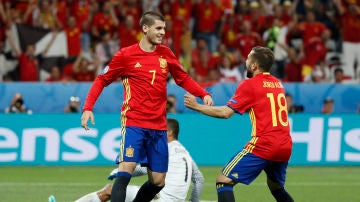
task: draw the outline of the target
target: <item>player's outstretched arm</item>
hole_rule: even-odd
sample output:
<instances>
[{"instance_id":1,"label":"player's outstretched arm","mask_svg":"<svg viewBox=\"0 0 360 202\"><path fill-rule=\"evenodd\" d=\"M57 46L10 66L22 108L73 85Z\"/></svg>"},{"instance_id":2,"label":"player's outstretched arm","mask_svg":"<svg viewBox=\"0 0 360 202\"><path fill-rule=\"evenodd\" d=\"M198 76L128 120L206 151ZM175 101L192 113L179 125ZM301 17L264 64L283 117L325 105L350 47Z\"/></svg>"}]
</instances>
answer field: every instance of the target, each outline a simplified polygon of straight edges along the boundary
<instances>
[{"instance_id":1,"label":"player's outstretched arm","mask_svg":"<svg viewBox=\"0 0 360 202\"><path fill-rule=\"evenodd\" d=\"M86 110L84 111L83 112L81 118L81 125L85 130L89 130L90 129L88 125L88 121L90 118L90 120L93 126L94 124L95 126L95 121L93 112L91 111Z\"/></svg>"},{"instance_id":2,"label":"player's outstretched arm","mask_svg":"<svg viewBox=\"0 0 360 202\"><path fill-rule=\"evenodd\" d=\"M184 105L189 108L204 114L210 116L218 118L230 118L234 113L234 111L229 107L225 105L223 106L213 106L205 105L197 103L196 99L193 95L189 94L185 94L184 97Z\"/></svg>"}]
</instances>

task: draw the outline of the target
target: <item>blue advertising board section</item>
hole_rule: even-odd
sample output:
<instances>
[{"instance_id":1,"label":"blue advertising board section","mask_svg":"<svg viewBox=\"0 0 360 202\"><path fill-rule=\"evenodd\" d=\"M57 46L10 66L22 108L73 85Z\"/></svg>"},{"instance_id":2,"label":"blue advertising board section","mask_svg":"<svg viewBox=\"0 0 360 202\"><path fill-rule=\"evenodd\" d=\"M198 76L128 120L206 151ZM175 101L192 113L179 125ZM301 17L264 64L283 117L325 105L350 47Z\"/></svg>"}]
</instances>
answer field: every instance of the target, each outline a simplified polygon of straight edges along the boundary
<instances>
[{"instance_id":1,"label":"blue advertising board section","mask_svg":"<svg viewBox=\"0 0 360 202\"><path fill-rule=\"evenodd\" d=\"M25 101L25 105L35 113L62 113L71 96L77 96L81 98L82 104L90 87L91 83L38 83L0 83L0 112L4 111L11 101L14 93L20 92L23 96ZM360 84L350 84L346 85L340 84L328 84L324 83L318 84L290 83L285 83L284 86L287 92L292 93L295 104L303 104L305 113L320 113L323 100L327 97L332 97L335 101L334 113L356 113L359 108L360 100ZM123 87L121 83L117 82L106 87L95 105L94 110L98 113L116 113L120 111L123 94ZM236 90L237 84L217 84L206 89L213 95L214 100L217 105L225 104L231 97ZM168 94L172 94L176 96L177 100L177 110L181 112L194 112L184 107L183 102L183 96L187 92L175 84L168 84Z\"/></svg>"},{"instance_id":2,"label":"blue advertising board section","mask_svg":"<svg viewBox=\"0 0 360 202\"><path fill-rule=\"evenodd\" d=\"M15 114L0 114L0 165L112 165L119 149L120 135L120 123L119 114L95 114L96 126L91 126L91 130L87 131L80 127L80 114L35 114L31 115ZM360 165L360 115L350 114L329 116L301 114L290 116L291 132L294 144L290 165L307 165L311 166L322 165ZM197 113L190 114L173 114L168 116L178 119L180 123L180 140L188 149L199 165L224 165L228 159L244 145L250 138L251 127L248 115L236 115L229 119L220 119L208 117Z\"/></svg>"}]
</instances>

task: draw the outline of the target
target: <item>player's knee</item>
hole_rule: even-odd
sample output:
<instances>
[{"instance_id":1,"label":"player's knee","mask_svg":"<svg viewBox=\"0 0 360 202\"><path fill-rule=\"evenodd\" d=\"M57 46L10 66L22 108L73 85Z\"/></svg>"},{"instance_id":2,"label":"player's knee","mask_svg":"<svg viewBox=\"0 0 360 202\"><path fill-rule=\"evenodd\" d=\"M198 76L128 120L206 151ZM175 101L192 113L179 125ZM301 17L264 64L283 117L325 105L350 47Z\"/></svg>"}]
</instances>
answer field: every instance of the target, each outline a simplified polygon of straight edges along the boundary
<instances>
[{"instance_id":1,"label":"player's knee","mask_svg":"<svg viewBox=\"0 0 360 202\"><path fill-rule=\"evenodd\" d=\"M216 183L220 183L229 184L235 185L234 184L233 180L229 178L222 174L220 174L216 179Z\"/></svg>"},{"instance_id":2,"label":"player's knee","mask_svg":"<svg viewBox=\"0 0 360 202\"><path fill-rule=\"evenodd\" d=\"M155 181L154 181L151 183L157 186L161 187L165 186L165 180L157 180Z\"/></svg>"},{"instance_id":3,"label":"player's knee","mask_svg":"<svg viewBox=\"0 0 360 202\"><path fill-rule=\"evenodd\" d=\"M160 187L165 185L165 179L166 173L158 173L152 172L151 174L151 178L150 182L155 185Z\"/></svg>"}]
</instances>

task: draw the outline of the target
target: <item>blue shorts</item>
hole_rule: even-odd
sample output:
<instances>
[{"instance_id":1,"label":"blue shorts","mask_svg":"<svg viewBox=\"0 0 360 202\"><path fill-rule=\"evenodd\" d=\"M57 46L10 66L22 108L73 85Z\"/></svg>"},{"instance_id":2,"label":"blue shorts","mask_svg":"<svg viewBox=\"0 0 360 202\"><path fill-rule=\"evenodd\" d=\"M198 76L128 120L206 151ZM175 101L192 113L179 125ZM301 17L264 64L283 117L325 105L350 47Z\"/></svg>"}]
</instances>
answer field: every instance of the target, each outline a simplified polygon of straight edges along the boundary
<instances>
[{"instance_id":1,"label":"blue shorts","mask_svg":"<svg viewBox=\"0 0 360 202\"><path fill-rule=\"evenodd\" d=\"M132 126L128 126L121 129L121 133L122 137L120 144L120 152L118 161L133 162L140 163L147 166L151 171L158 172L167 172L168 168L168 153L167 134L167 130L157 130L142 128Z\"/></svg>"},{"instance_id":2,"label":"blue shorts","mask_svg":"<svg viewBox=\"0 0 360 202\"><path fill-rule=\"evenodd\" d=\"M237 183L242 183L248 185L260 174L262 170L264 170L268 178L273 181L278 183L279 185L283 187L285 183L286 173L288 162L277 162L266 160L248 152L248 151L244 149L238 153L234 156L231 159L222 170L222 173Z\"/></svg>"}]
</instances>

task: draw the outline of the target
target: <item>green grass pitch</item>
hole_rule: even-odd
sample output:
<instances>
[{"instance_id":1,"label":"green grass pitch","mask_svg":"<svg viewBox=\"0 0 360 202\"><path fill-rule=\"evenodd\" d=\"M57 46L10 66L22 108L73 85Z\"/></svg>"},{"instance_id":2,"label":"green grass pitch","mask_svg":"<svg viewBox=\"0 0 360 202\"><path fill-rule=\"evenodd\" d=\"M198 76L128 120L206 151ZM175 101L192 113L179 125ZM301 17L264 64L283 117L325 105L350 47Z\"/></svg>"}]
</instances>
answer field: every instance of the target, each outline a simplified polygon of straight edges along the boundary
<instances>
[{"instance_id":1,"label":"green grass pitch","mask_svg":"<svg viewBox=\"0 0 360 202\"><path fill-rule=\"evenodd\" d=\"M58 202L68 202L73 201L84 194L102 188L104 184L109 182L106 178L108 174L114 167L88 166L74 167L70 166L58 167L36 166L12 167L14 166L0 166L0 191L1 201L12 202L47 202L49 196L54 195ZM360 167L351 166L343 167L301 167L289 166L288 171L286 188L292 195L297 202L356 202L360 201ZM236 201L243 202L269 202L274 201L266 186L265 176L263 173L249 186L237 184L234 189ZM202 200L211 200L216 201L215 179L221 168L219 167L209 167L201 166L200 169L203 173L205 177L205 183L202 195ZM145 177L132 178L132 183L140 185L145 179Z\"/></svg>"}]
</instances>

